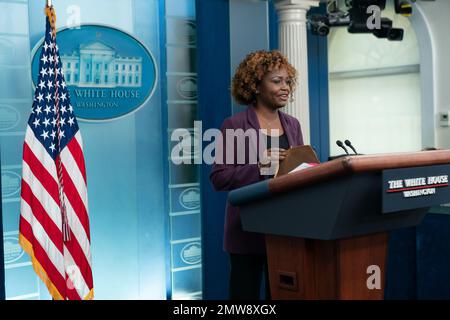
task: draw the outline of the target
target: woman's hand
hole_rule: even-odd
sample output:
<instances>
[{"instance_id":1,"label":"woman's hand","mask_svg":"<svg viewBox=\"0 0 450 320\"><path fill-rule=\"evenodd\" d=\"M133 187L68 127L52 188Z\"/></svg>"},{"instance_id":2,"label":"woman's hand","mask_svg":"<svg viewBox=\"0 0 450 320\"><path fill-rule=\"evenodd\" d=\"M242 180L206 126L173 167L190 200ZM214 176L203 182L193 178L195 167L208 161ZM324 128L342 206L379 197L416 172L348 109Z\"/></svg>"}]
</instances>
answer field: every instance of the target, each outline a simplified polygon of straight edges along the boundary
<instances>
[{"instance_id":1,"label":"woman's hand","mask_svg":"<svg viewBox=\"0 0 450 320\"><path fill-rule=\"evenodd\" d=\"M287 155L287 150L280 148L270 148L272 149L268 149L263 153L263 157L260 160L258 164L260 169L260 174L263 175L275 175L279 165L279 163L285 159Z\"/></svg>"},{"instance_id":2,"label":"woman's hand","mask_svg":"<svg viewBox=\"0 0 450 320\"><path fill-rule=\"evenodd\" d=\"M286 157L288 152L287 151L287 150L280 148L272 148L267 150L267 153L269 157L279 161L277 162L279 162L283 161Z\"/></svg>"}]
</instances>

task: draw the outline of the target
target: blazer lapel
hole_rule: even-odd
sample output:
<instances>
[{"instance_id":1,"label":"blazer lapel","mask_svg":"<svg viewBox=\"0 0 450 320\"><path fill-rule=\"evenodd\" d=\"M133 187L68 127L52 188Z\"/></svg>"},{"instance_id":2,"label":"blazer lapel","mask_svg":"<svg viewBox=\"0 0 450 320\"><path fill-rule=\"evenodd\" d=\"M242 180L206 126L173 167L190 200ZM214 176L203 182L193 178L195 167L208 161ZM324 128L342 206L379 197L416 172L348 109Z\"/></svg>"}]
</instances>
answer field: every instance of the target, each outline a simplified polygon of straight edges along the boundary
<instances>
[{"instance_id":1,"label":"blazer lapel","mask_svg":"<svg viewBox=\"0 0 450 320\"><path fill-rule=\"evenodd\" d=\"M260 158L259 155L259 149L258 147L260 142L259 135L260 127L259 122L257 118L256 112L254 110L252 106L249 106L246 111L247 119L248 124L249 122L249 127L245 128L243 128L245 132L248 129L254 129L256 132L256 141L252 139L250 139L250 143L248 152L256 154L256 158L258 162Z\"/></svg>"},{"instance_id":2,"label":"blazer lapel","mask_svg":"<svg viewBox=\"0 0 450 320\"><path fill-rule=\"evenodd\" d=\"M254 108L255 107L249 106L247 109L247 119L251 127L257 130L261 129L260 128L259 122L255 111Z\"/></svg>"},{"instance_id":3,"label":"blazer lapel","mask_svg":"<svg viewBox=\"0 0 450 320\"><path fill-rule=\"evenodd\" d=\"M293 135L292 129L287 123L285 115L283 112L279 111L279 115L281 123L283 127L285 133L287 137L288 142L290 147L292 147L295 143Z\"/></svg>"}]
</instances>

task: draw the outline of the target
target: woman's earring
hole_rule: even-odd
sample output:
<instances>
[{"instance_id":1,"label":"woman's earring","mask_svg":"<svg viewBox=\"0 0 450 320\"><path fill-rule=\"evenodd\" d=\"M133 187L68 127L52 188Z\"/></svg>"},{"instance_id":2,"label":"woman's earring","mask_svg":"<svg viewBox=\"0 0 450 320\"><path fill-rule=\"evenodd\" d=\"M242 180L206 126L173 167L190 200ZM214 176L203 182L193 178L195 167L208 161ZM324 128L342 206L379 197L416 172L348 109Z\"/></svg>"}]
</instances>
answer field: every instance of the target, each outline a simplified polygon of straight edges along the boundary
<instances>
[{"instance_id":1,"label":"woman's earring","mask_svg":"<svg viewBox=\"0 0 450 320\"><path fill-rule=\"evenodd\" d=\"M294 97L291 95L289 100L291 103L295 101Z\"/></svg>"}]
</instances>

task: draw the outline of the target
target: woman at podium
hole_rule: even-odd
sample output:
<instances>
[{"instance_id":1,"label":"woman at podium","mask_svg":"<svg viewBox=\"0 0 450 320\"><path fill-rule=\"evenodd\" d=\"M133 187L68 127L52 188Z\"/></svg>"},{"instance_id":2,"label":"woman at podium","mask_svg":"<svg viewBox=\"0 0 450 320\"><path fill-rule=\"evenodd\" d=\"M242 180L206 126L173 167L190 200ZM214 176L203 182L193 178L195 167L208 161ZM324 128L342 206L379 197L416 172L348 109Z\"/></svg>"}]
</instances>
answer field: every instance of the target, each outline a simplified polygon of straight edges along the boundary
<instances>
[{"instance_id":1,"label":"woman at podium","mask_svg":"<svg viewBox=\"0 0 450 320\"><path fill-rule=\"evenodd\" d=\"M223 148L216 148L216 159L209 177L216 191L230 191L272 177L280 161L284 161L288 149L295 146L303 145L303 140L299 120L280 111L291 100L296 85L297 71L279 51L266 51L262 50L251 53L240 63L232 80L232 95L237 103L248 106L246 110L227 118L221 126L223 142ZM265 273L266 298L270 298L264 235L243 231L238 208L227 202L224 232L224 250L229 253L230 264L229 293L230 299L259 299L262 279Z\"/></svg>"}]
</instances>

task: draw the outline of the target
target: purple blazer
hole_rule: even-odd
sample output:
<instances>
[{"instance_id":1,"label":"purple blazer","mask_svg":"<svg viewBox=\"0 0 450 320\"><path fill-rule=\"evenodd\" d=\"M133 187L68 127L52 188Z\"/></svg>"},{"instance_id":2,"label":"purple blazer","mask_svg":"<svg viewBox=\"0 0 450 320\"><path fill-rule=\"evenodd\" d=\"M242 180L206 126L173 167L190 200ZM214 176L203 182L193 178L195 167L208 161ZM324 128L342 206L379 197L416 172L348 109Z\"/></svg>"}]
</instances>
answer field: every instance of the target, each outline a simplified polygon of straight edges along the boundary
<instances>
[{"instance_id":1,"label":"purple blazer","mask_svg":"<svg viewBox=\"0 0 450 320\"><path fill-rule=\"evenodd\" d=\"M224 250L231 253L242 254L265 254L265 244L264 235L257 233L243 231L240 219L239 208L234 206L227 202L226 211L226 216L224 230ZM224 164L214 164L210 175L210 179L216 191L229 191L235 189L264 180L266 178L260 175L258 165L256 164L249 164L248 153L249 145L246 145L246 153L245 164ZM226 129L242 129L245 131L251 128L259 130L260 128L256 113L253 107L249 107L246 111L238 113L233 116L226 119L223 123L221 130L224 138ZM296 118L279 111L279 117L290 146L296 146L303 145L303 140L299 122ZM233 156L236 158L236 151Z\"/></svg>"}]
</instances>

